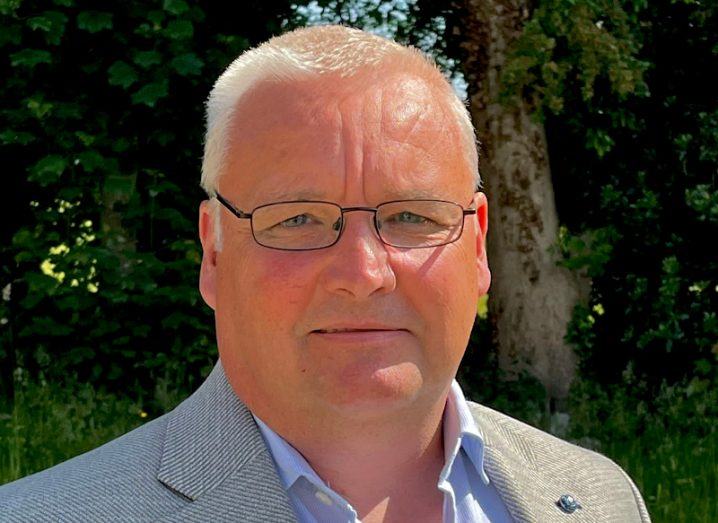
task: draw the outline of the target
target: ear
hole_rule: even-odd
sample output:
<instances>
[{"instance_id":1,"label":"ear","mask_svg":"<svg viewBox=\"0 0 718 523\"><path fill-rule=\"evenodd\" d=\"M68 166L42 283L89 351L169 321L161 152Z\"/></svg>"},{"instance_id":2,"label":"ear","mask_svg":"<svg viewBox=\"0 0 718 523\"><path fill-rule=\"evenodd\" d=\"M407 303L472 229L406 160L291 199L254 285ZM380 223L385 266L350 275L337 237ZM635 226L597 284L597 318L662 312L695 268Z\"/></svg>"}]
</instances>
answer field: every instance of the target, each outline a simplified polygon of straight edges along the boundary
<instances>
[{"instance_id":1,"label":"ear","mask_svg":"<svg viewBox=\"0 0 718 523\"><path fill-rule=\"evenodd\" d=\"M477 210L476 219L477 224L476 245L476 263L479 285L477 298L485 295L488 291L491 280L490 268L489 270L486 248L486 238L488 230L488 202L485 194L481 192L477 192L474 197L473 204Z\"/></svg>"},{"instance_id":2,"label":"ear","mask_svg":"<svg viewBox=\"0 0 718 523\"><path fill-rule=\"evenodd\" d=\"M215 212L211 200L206 200L200 203L199 212L199 235L203 251L200 273L199 287L201 295L208 306L214 310L216 306L217 268L217 258L215 226Z\"/></svg>"}]
</instances>

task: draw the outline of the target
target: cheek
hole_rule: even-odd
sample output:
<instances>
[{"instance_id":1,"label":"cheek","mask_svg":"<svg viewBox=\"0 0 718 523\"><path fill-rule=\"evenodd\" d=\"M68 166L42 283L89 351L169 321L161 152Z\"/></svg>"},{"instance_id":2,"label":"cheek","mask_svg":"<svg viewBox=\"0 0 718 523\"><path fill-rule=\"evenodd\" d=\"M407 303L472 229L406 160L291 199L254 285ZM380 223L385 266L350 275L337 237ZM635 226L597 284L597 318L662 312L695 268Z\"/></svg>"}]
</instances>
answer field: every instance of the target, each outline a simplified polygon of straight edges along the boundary
<instances>
[{"instance_id":1,"label":"cheek","mask_svg":"<svg viewBox=\"0 0 718 523\"><path fill-rule=\"evenodd\" d=\"M430 310L439 317L450 318L461 312L470 303L469 309L473 310L477 292L477 280L474 255L460 244L447 245L443 250L409 251L397 257L397 264L401 266L404 279L398 274L398 281L403 280L407 289L421 305L422 310Z\"/></svg>"},{"instance_id":2,"label":"cheek","mask_svg":"<svg viewBox=\"0 0 718 523\"><path fill-rule=\"evenodd\" d=\"M252 262L251 267L246 270L245 277L249 283L248 288L250 295L246 297L250 302L254 301L265 310L273 310L287 318L294 318L310 300L316 286L317 276L317 265L310 253L296 253L264 250ZM270 323L278 321L277 315L268 315L265 319Z\"/></svg>"},{"instance_id":3,"label":"cheek","mask_svg":"<svg viewBox=\"0 0 718 523\"><path fill-rule=\"evenodd\" d=\"M403 264L406 274L404 287L405 293L424 321L424 336L427 347L444 347L443 351L432 350L428 351L429 358L442 368L446 365L457 365L466 348L476 314L477 278L474 266L475 260L468 251L457 244L441 253L428 254L417 257L413 255L405 257Z\"/></svg>"}]
</instances>

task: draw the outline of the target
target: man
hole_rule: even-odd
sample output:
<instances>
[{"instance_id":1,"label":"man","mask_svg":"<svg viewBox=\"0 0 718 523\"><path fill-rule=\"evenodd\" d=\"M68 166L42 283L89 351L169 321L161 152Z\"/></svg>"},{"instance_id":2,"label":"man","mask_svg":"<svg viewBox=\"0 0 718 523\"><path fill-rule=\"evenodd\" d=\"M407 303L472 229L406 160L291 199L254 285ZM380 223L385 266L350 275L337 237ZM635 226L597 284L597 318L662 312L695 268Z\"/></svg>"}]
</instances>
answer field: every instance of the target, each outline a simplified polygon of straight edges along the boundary
<instances>
[{"instance_id":1,"label":"man","mask_svg":"<svg viewBox=\"0 0 718 523\"><path fill-rule=\"evenodd\" d=\"M203 251L199 290L215 314L220 361L202 387L174 411L98 449L0 490L0 521L435 521L650 521L642 499L628 476L608 459L566 443L484 407L466 402L454 379L474 321L476 299L487 292L490 279L485 250L488 205L479 191L474 133L466 111L438 70L417 52L362 32L336 26L298 30L241 55L221 76L210 95L202 183L211 198L200 205L199 228Z\"/></svg>"}]
</instances>

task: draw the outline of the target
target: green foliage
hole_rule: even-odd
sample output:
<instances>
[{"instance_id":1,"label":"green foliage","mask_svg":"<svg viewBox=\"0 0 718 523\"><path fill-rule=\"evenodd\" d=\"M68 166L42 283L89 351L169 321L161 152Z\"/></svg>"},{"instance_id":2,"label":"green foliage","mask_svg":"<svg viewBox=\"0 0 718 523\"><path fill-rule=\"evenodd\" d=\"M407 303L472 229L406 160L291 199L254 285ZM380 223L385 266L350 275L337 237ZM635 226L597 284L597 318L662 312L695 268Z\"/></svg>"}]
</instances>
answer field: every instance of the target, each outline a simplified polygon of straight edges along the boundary
<instances>
[{"instance_id":1,"label":"green foliage","mask_svg":"<svg viewBox=\"0 0 718 523\"><path fill-rule=\"evenodd\" d=\"M32 68L39 64L43 63L47 64L51 63L51 55L48 51L32 49L23 49L23 50L10 54L11 65L14 67L22 66Z\"/></svg>"},{"instance_id":2,"label":"green foliage","mask_svg":"<svg viewBox=\"0 0 718 523\"><path fill-rule=\"evenodd\" d=\"M78 28L92 33L96 33L108 29L112 28L112 13L93 11L85 11L78 14L77 19L77 24Z\"/></svg>"},{"instance_id":3,"label":"green foliage","mask_svg":"<svg viewBox=\"0 0 718 523\"><path fill-rule=\"evenodd\" d=\"M613 245L621 238L618 230L612 226L596 229L587 230L580 236L570 234L567 228L562 226L559 231L558 248L562 256L560 264L572 270L585 271L587 275L592 278L603 274L605 266L611 259L613 254Z\"/></svg>"},{"instance_id":4,"label":"green foliage","mask_svg":"<svg viewBox=\"0 0 718 523\"><path fill-rule=\"evenodd\" d=\"M158 100L167 96L168 95L169 83L167 79L161 79L161 80L147 84L142 87L132 95L132 102L135 104L143 104L153 108Z\"/></svg>"},{"instance_id":5,"label":"green foliage","mask_svg":"<svg viewBox=\"0 0 718 523\"><path fill-rule=\"evenodd\" d=\"M66 159L58 155L48 155L39 160L35 165L30 168L29 180L37 182L40 186L46 186L57 182L69 164Z\"/></svg>"},{"instance_id":6,"label":"green foliage","mask_svg":"<svg viewBox=\"0 0 718 523\"><path fill-rule=\"evenodd\" d=\"M27 25L33 30L40 31L44 33L46 43L52 45L59 45L62 37L65 31L65 26L68 20L67 16L60 12L56 11L45 11L38 16L30 17L27 21Z\"/></svg>"},{"instance_id":7,"label":"green foliage","mask_svg":"<svg viewBox=\"0 0 718 523\"><path fill-rule=\"evenodd\" d=\"M596 84L605 83L612 94L622 101L631 95L648 93L643 77L649 63L638 58L637 53L641 41L635 33L636 18L630 9L639 7L642 2L617 2L613 0L587 1L565 0L545 0L540 2L525 25L521 36L514 45L502 70L502 96L505 102L515 99L531 99L539 115L546 109L556 114L563 112L568 94L575 92L588 104L596 97ZM598 151L610 149L611 137L598 131L588 144Z\"/></svg>"},{"instance_id":8,"label":"green foliage","mask_svg":"<svg viewBox=\"0 0 718 523\"><path fill-rule=\"evenodd\" d=\"M116 86L120 86L125 89L126 89L138 80L138 74L135 68L123 61L118 60L109 67L108 72L108 81L110 85Z\"/></svg>"},{"instance_id":9,"label":"green foliage","mask_svg":"<svg viewBox=\"0 0 718 523\"><path fill-rule=\"evenodd\" d=\"M185 76L201 74L200 73L205 63L194 53L188 53L181 55L174 58L171 63L172 67L181 75Z\"/></svg>"},{"instance_id":10,"label":"green foliage","mask_svg":"<svg viewBox=\"0 0 718 523\"><path fill-rule=\"evenodd\" d=\"M151 386L163 379L179 391L192 390L216 359L212 315L198 294L197 281L200 248L196 238L196 212L203 195L198 186L203 133L203 103L214 79L245 48L269 37L289 10L289 3L279 1L210 8L178 0L105 3L99 11L85 8L85 3L66 0L53 2L3 2L0 8L3 29L0 44L8 59L4 64L0 112L4 123L0 139L9 179L11 234L3 236L1 283L5 298L0 301L2 332L0 339L0 393L12 394L12 370L19 367L35 377L58 383L73 378L119 390Z\"/></svg>"},{"instance_id":11,"label":"green foliage","mask_svg":"<svg viewBox=\"0 0 718 523\"><path fill-rule=\"evenodd\" d=\"M706 5L673 2L639 6L633 13L633 41L644 42L637 59L650 65L645 77L650 97L636 87L636 99L617 97L609 84L600 85L593 98L587 101L578 90L564 92L565 112L546 120L559 213L566 224L560 247L567 267L586 271L594 278L590 306L577 308L568 336L581 355L582 374L603 383L626 383L626 371L646 386L634 391L647 399L655 396L663 384L692 383L691 378L713 376L718 362L718 331L713 320L718 306L718 243L718 200L715 177L718 167L718 100L703 80L705 71L718 66L718 57L708 44L718 28L718 9ZM596 142L597 135L610 137L603 147ZM597 305L606 312L600 316L592 311Z\"/></svg>"},{"instance_id":12,"label":"green foliage","mask_svg":"<svg viewBox=\"0 0 718 523\"><path fill-rule=\"evenodd\" d=\"M699 184L691 188L685 190L685 197L687 205L696 212L696 217L698 221L714 224L718 224L718 192L708 184Z\"/></svg>"}]
</instances>

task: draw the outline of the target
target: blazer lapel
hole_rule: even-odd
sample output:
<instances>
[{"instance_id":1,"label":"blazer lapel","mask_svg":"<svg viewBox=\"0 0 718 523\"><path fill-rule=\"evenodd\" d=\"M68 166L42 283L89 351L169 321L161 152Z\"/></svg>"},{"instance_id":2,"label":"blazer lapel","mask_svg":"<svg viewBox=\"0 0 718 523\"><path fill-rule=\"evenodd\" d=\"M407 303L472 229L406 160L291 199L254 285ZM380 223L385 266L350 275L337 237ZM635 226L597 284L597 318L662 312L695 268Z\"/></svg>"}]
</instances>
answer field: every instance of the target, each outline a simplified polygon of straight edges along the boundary
<instances>
[{"instance_id":1,"label":"blazer lapel","mask_svg":"<svg viewBox=\"0 0 718 523\"><path fill-rule=\"evenodd\" d=\"M604 458L597 459L592 453L571 451L571 446L524 424L482 406L470 403L470 407L485 442L485 468L511 515L518 522L563 522L567 523L616 521L615 514L624 514L622 521L634 521L635 499L626 499L619 493L624 492L627 484L623 476L616 474L614 465ZM572 513L565 513L558 506L559 499L566 494L571 494L583 504L583 508Z\"/></svg>"},{"instance_id":2,"label":"blazer lapel","mask_svg":"<svg viewBox=\"0 0 718 523\"><path fill-rule=\"evenodd\" d=\"M534 513L533 506L527 494L531 488L531 482L525 477L529 471L526 470L526 463L517 463L513 452L508 451L501 438L496 432L494 427L483 417L479 418L475 409L471 408L480 431L484 438L485 450L484 465L489 479L493 483L511 516L518 523L539 521Z\"/></svg>"},{"instance_id":3,"label":"blazer lapel","mask_svg":"<svg viewBox=\"0 0 718 523\"><path fill-rule=\"evenodd\" d=\"M292 507L278 477L273 461L251 414L234 392L227 380L219 360L210 375L197 391L174 410L169 416L160 466L157 477L165 486L191 501L181 513L169 515L164 521L277 521L296 521Z\"/></svg>"}]
</instances>

